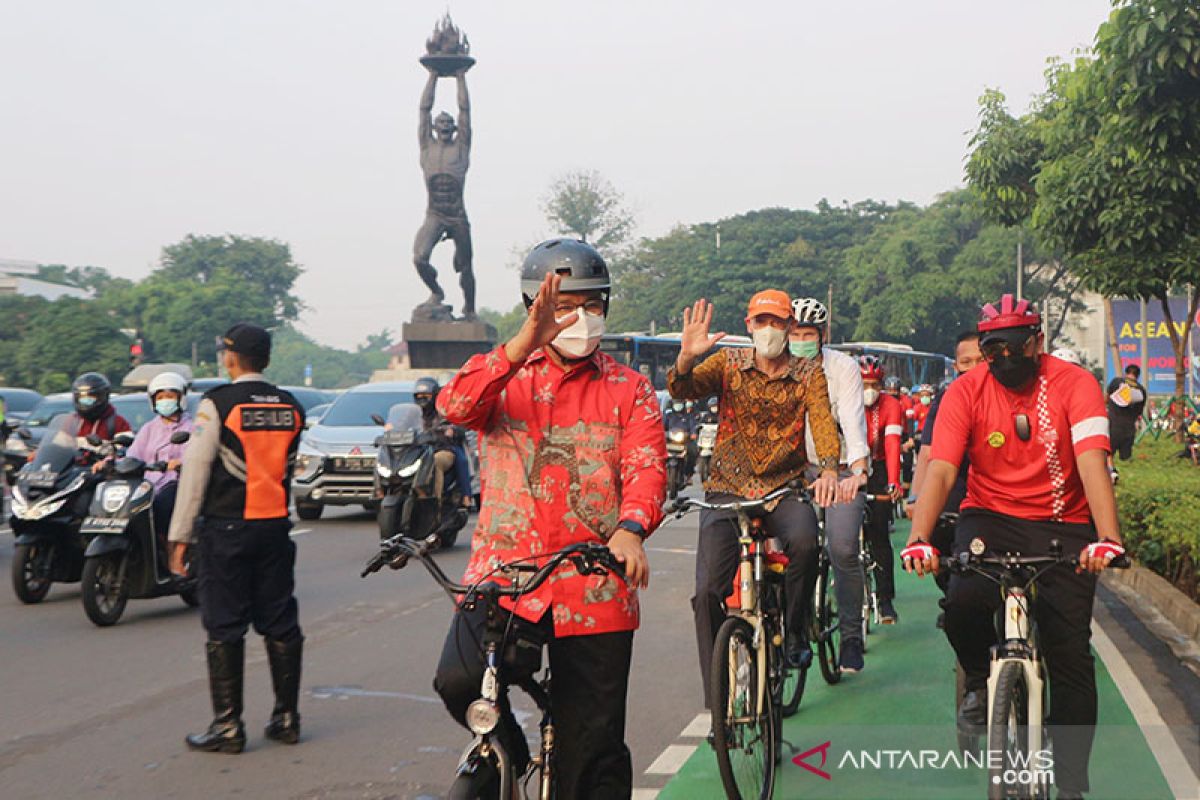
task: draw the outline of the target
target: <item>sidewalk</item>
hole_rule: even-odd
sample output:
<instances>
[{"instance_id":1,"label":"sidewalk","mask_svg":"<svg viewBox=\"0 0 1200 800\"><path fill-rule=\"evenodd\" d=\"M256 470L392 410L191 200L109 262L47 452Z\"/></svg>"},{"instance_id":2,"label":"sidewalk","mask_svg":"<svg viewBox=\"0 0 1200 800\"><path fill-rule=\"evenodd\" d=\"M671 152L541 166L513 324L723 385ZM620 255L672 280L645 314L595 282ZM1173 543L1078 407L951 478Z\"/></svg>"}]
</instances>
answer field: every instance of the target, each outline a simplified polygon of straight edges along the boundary
<instances>
[{"instance_id":1,"label":"sidewalk","mask_svg":"<svg viewBox=\"0 0 1200 800\"><path fill-rule=\"evenodd\" d=\"M798 714L784 722L784 757L778 768L774 798L977 798L986 796L986 773L974 765L961 766L954 759L955 675L953 654L941 631L934 627L939 593L932 580L897 573L899 625L874 629L869 639L864 672L846 676L835 686L826 685L814 664ZM1102 660L1096 657L1100 712L1090 771L1092 790L1087 797L1121 800L1174 797L1154 755ZM662 800L697 800L724 797L714 753L702 742L658 797ZM908 525L902 525L893 540L901 543ZM805 766L792 762L800 753ZM1198 786L1191 797L1200 797Z\"/></svg>"}]
</instances>

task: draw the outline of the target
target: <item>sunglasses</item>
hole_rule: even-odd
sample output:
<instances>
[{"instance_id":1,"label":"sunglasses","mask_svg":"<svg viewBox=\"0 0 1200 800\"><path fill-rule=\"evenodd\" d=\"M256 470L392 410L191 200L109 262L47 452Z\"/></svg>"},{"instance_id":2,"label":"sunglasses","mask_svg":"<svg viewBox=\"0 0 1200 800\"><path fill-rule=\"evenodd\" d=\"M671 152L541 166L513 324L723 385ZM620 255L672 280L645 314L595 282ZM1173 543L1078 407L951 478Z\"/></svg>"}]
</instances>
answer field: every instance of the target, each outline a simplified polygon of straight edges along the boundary
<instances>
[{"instance_id":1,"label":"sunglasses","mask_svg":"<svg viewBox=\"0 0 1200 800\"><path fill-rule=\"evenodd\" d=\"M981 345L981 353L986 360L990 361L1002 355L1011 355L1024 352L1035 337L1034 333L1030 335L1018 344L1004 338L994 338Z\"/></svg>"}]
</instances>

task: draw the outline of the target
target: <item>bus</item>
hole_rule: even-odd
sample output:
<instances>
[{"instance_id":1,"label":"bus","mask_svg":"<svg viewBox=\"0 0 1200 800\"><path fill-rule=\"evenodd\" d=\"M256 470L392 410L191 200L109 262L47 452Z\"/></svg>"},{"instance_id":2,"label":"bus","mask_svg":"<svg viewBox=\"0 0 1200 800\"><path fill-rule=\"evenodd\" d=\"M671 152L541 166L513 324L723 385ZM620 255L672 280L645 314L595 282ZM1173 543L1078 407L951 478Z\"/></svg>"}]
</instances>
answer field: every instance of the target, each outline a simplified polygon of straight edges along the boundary
<instances>
[{"instance_id":1,"label":"bus","mask_svg":"<svg viewBox=\"0 0 1200 800\"><path fill-rule=\"evenodd\" d=\"M668 371L674 363L679 353L680 333L669 333L653 335L639 332L603 335L599 349L649 378L656 390L665 390ZM884 363L887 374L899 377L903 385L910 386L928 383L936 387L951 373L951 359L939 354L917 351L906 345L882 342L850 342L831 345L836 349L854 356L869 354L875 355ZM729 335L717 344L717 348L730 347L752 347L750 337Z\"/></svg>"}]
</instances>

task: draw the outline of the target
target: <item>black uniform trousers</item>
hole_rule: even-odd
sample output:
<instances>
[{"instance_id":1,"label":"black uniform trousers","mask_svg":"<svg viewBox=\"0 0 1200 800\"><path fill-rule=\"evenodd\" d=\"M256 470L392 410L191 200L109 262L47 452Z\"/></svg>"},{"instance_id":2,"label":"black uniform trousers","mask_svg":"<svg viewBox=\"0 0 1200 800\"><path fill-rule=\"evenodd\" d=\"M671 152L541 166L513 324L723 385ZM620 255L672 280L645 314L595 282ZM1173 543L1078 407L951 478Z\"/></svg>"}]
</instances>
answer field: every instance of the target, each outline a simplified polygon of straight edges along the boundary
<instances>
[{"instance_id":1,"label":"black uniform trousers","mask_svg":"<svg viewBox=\"0 0 1200 800\"><path fill-rule=\"evenodd\" d=\"M890 538L893 513L893 504L889 501L870 502L865 527L866 541L877 567L876 574L877 594L879 598L891 600L895 598L894 565L894 549ZM877 460L872 463L872 471L866 487L867 493L881 496L887 494L888 488L886 461Z\"/></svg>"},{"instance_id":2,"label":"black uniform trousers","mask_svg":"<svg viewBox=\"0 0 1200 800\"><path fill-rule=\"evenodd\" d=\"M1124 462L1131 458L1133 444L1136 437L1136 416L1130 417L1124 414L1109 413L1109 418L1111 443L1114 453Z\"/></svg>"},{"instance_id":3,"label":"black uniform trousers","mask_svg":"<svg viewBox=\"0 0 1200 800\"><path fill-rule=\"evenodd\" d=\"M724 601L731 593L740 555L737 515L732 511L705 510L701 510L699 538L695 564L695 592L692 603L706 707L711 708L709 690L712 655L717 633L726 616ZM805 632L807 614L815 585L818 553L818 534L816 514L812 507L794 496L787 496L769 513L760 508L747 510L750 517L762 516L767 534L780 540L789 561L785 575L787 630ZM738 498L726 493L709 493L706 498L711 503L729 503Z\"/></svg>"},{"instance_id":4,"label":"black uniform trousers","mask_svg":"<svg viewBox=\"0 0 1200 800\"><path fill-rule=\"evenodd\" d=\"M287 518L272 520L252 520L205 518L198 530L199 581L198 590L203 622L210 641L228 643L241 642L250 624L262 636L282 642L292 642L301 636L294 590L295 545L289 535L292 525Z\"/></svg>"},{"instance_id":5,"label":"black uniform trousers","mask_svg":"<svg viewBox=\"0 0 1200 800\"><path fill-rule=\"evenodd\" d=\"M626 800L632 795L632 760L625 739L627 693L634 631L555 637L549 613L537 624L515 617L507 641L522 644L508 649L500 677L513 686L532 676L540 667L541 643L548 643L552 710L555 730L556 797L592 800ZM486 611L481 602L474 610L456 612L446 638L433 685L452 717L464 727L467 707L478 698L484 669L483 650ZM518 777L530 760L529 745L506 700L497 734L515 764Z\"/></svg>"},{"instance_id":6,"label":"black uniform trousers","mask_svg":"<svg viewBox=\"0 0 1200 800\"><path fill-rule=\"evenodd\" d=\"M1094 663L1090 648L1091 618L1097 578L1089 573L1078 574L1064 566L1048 570L1037 583L1034 615L1040 652L1048 673L1050 734L1053 741L1055 782L1059 789L1082 792L1088 789L1087 767L1097 719L1097 700ZM965 672L967 690L984 689L990 666L990 648L997 643L995 617L1004 602L994 582L978 575L955 575L951 578L946 601L945 632ZM955 537L955 553L966 551L972 539L981 537L990 552L1019 552L1025 555L1047 555L1051 539L1059 539L1065 554L1076 554L1097 537L1093 525L1030 521L978 509L963 509Z\"/></svg>"}]
</instances>

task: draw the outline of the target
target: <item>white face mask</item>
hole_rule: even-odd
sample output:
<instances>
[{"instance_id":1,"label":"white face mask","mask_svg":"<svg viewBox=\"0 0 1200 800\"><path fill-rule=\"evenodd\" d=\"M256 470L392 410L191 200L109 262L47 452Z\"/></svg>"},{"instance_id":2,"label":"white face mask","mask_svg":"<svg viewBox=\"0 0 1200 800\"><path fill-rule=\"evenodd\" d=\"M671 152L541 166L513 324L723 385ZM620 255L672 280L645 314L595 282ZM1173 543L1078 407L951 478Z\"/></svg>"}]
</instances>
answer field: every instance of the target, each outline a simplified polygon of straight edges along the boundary
<instances>
[{"instance_id":1,"label":"white face mask","mask_svg":"<svg viewBox=\"0 0 1200 800\"><path fill-rule=\"evenodd\" d=\"M564 358L575 359L587 357L598 347L601 337L605 331L605 318L579 310L577 321L558 334L551 344Z\"/></svg>"},{"instance_id":2,"label":"white face mask","mask_svg":"<svg viewBox=\"0 0 1200 800\"><path fill-rule=\"evenodd\" d=\"M756 353L768 359L773 359L782 354L788 343L787 332L767 325L752 332L752 337Z\"/></svg>"},{"instance_id":3,"label":"white face mask","mask_svg":"<svg viewBox=\"0 0 1200 800\"><path fill-rule=\"evenodd\" d=\"M879 400L880 394L879 389L869 388L864 390L864 402L867 407L871 407Z\"/></svg>"}]
</instances>

